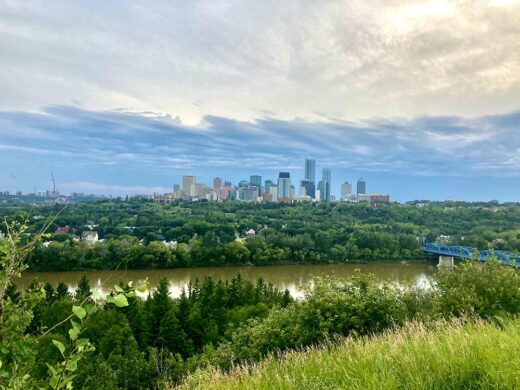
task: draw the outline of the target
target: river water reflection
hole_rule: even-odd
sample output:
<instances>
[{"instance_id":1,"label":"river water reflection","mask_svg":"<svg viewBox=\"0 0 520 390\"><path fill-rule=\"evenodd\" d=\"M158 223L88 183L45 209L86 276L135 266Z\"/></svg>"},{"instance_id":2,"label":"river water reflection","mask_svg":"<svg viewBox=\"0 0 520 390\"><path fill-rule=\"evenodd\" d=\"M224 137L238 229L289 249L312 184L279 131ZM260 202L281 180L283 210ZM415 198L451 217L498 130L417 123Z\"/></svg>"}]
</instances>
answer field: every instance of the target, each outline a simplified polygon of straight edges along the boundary
<instances>
[{"instance_id":1,"label":"river water reflection","mask_svg":"<svg viewBox=\"0 0 520 390\"><path fill-rule=\"evenodd\" d=\"M84 273L89 278L92 287L99 286L102 291L106 291L121 281L127 282L132 281L136 284L148 277L150 290L157 286L162 278L166 277L170 283L170 292L173 297L179 296L183 288L187 286L190 280L194 281L197 277L201 281L206 277L210 276L216 280L229 280L239 273L246 279L255 282L258 278L262 278L266 281L281 289L288 289L294 297L302 297L301 288L316 276L326 276L347 277L353 275L357 268L363 273L372 273L380 280L387 280L395 283L427 286L429 276L433 274L436 268L433 264L424 262L417 263L395 262L393 263L343 264L319 265L284 265L253 267L214 267L162 269L99 271L51 272L26 272L17 283L19 288L25 288L35 279L42 282L49 282L55 287L61 281L65 282L71 290L75 289L80 278Z\"/></svg>"}]
</instances>

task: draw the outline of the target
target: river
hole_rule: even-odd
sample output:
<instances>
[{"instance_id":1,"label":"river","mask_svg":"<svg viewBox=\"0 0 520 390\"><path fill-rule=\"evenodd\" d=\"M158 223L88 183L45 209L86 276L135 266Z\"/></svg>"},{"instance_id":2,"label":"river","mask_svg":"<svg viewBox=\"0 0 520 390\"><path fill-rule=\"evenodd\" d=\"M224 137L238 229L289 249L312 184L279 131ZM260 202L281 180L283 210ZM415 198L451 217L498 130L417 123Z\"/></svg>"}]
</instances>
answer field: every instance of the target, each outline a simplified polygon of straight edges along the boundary
<instances>
[{"instance_id":1,"label":"river","mask_svg":"<svg viewBox=\"0 0 520 390\"><path fill-rule=\"evenodd\" d=\"M150 290L156 287L164 276L169 280L171 297L177 297L188 284L190 280L203 279L210 276L216 280L229 280L239 273L246 279L255 282L258 278L262 278L266 281L281 289L288 289L293 297L302 297L301 287L317 276L328 276L345 277L352 276L357 268L363 273L372 273L380 280L386 280L400 284L410 283L418 286L426 286L430 275L434 273L436 268L432 263L420 262L392 262L394 263L382 262L378 263L358 264L282 265L255 267L207 267L193 268L97 271L51 272L25 272L20 280L16 283L19 288L26 288L34 279L43 283L49 282L55 287L61 281L65 282L71 290L75 289L82 275L87 275L92 287L98 286L103 293L121 281L125 282L132 281L137 284L148 277Z\"/></svg>"}]
</instances>

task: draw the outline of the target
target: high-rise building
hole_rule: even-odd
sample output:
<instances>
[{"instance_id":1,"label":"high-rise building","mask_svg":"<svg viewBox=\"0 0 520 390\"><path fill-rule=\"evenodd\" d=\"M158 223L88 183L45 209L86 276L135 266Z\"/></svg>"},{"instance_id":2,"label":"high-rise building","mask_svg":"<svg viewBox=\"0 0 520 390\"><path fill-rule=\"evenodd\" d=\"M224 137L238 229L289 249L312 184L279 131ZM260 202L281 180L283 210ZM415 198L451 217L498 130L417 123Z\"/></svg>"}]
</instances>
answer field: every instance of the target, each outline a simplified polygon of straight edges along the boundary
<instances>
[{"instance_id":1,"label":"high-rise building","mask_svg":"<svg viewBox=\"0 0 520 390\"><path fill-rule=\"evenodd\" d=\"M265 186L264 188L265 192L271 192L270 190L271 186L275 185L273 184L275 183L271 180L265 180Z\"/></svg>"},{"instance_id":2,"label":"high-rise building","mask_svg":"<svg viewBox=\"0 0 520 390\"><path fill-rule=\"evenodd\" d=\"M258 195L261 196L262 194L261 188L262 186L262 177L259 175L251 175L250 178L250 185L258 188Z\"/></svg>"},{"instance_id":3,"label":"high-rise building","mask_svg":"<svg viewBox=\"0 0 520 390\"><path fill-rule=\"evenodd\" d=\"M306 180L301 180L300 185L300 195L307 195L311 197L311 198L315 198L315 183L309 180L305 179Z\"/></svg>"},{"instance_id":4,"label":"high-rise building","mask_svg":"<svg viewBox=\"0 0 520 390\"><path fill-rule=\"evenodd\" d=\"M206 192L206 185L202 183L197 183L192 186L194 189L192 196L202 197L205 196Z\"/></svg>"},{"instance_id":5,"label":"high-rise building","mask_svg":"<svg viewBox=\"0 0 520 390\"><path fill-rule=\"evenodd\" d=\"M226 187L232 187L232 185L231 181L224 181L224 182L223 186Z\"/></svg>"},{"instance_id":6,"label":"high-rise building","mask_svg":"<svg viewBox=\"0 0 520 390\"><path fill-rule=\"evenodd\" d=\"M347 181L341 184L341 199L347 199L352 193L352 184Z\"/></svg>"},{"instance_id":7,"label":"high-rise building","mask_svg":"<svg viewBox=\"0 0 520 390\"><path fill-rule=\"evenodd\" d=\"M357 182L357 195L362 195L366 194L366 183L364 179L362 178L360 178Z\"/></svg>"},{"instance_id":8,"label":"high-rise building","mask_svg":"<svg viewBox=\"0 0 520 390\"><path fill-rule=\"evenodd\" d=\"M326 200L325 197L326 193L325 192L325 183L323 180L318 182L316 193L316 198L322 201L325 200Z\"/></svg>"},{"instance_id":9,"label":"high-rise building","mask_svg":"<svg viewBox=\"0 0 520 390\"><path fill-rule=\"evenodd\" d=\"M222 186L223 180L219 177L215 177L213 181L213 187L214 189L218 189L222 188Z\"/></svg>"},{"instance_id":10,"label":"high-rise building","mask_svg":"<svg viewBox=\"0 0 520 390\"><path fill-rule=\"evenodd\" d=\"M185 195L192 196L196 195L195 194L195 189L196 177L194 176L185 175L184 177L183 175L183 180L182 189Z\"/></svg>"},{"instance_id":11,"label":"high-rise building","mask_svg":"<svg viewBox=\"0 0 520 390\"><path fill-rule=\"evenodd\" d=\"M290 173L288 172L281 172L279 173L278 182L278 198L290 198L291 194L290 190L291 184Z\"/></svg>"},{"instance_id":12,"label":"high-rise building","mask_svg":"<svg viewBox=\"0 0 520 390\"><path fill-rule=\"evenodd\" d=\"M305 162L305 179L312 182L315 182L315 160L313 159L306 159Z\"/></svg>"},{"instance_id":13,"label":"high-rise building","mask_svg":"<svg viewBox=\"0 0 520 390\"><path fill-rule=\"evenodd\" d=\"M323 189L324 193L322 196L324 201L325 200L330 200L331 188L331 170L328 168L323 168L322 173Z\"/></svg>"},{"instance_id":14,"label":"high-rise building","mask_svg":"<svg viewBox=\"0 0 520 390\"><path fill-rule=\"evenodd\" d=\"M272 198L271 198L273 202L277 202L278 200L278 186L273 184L273 185L270 186L270 192L272 196Z\"/></svg>"}]
</instances>

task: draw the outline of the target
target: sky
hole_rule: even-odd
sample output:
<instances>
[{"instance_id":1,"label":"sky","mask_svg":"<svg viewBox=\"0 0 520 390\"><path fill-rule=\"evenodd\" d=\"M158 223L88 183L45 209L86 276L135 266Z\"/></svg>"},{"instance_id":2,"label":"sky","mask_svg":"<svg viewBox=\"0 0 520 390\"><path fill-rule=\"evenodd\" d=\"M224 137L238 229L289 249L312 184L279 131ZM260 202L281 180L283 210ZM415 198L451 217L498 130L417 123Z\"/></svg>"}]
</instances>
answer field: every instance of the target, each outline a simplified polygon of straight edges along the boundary
<instances>
[{"instance_id":1,"label":"sky","mask_svg":"<svg viewBox=\"0 0 520 390\"><path fill-rule=\"evenodd\" d=\"M0 1L0 190L40 191L52 188L51 171L60 191L122 195L138 193L166 192L186 174L196 174L198 181L210 184L216 175L235 183L255 173L274 180L279 170L290 170L294 185L303 177L304 158L317 159L317 177L325 167L332 169L333 193L339 195L340 183L365 177L369 192L389 193L394 200L445 199L520 201L520 0L430 1L375 0L315 1L130 1Z\"/></svg>"}]
</instances>

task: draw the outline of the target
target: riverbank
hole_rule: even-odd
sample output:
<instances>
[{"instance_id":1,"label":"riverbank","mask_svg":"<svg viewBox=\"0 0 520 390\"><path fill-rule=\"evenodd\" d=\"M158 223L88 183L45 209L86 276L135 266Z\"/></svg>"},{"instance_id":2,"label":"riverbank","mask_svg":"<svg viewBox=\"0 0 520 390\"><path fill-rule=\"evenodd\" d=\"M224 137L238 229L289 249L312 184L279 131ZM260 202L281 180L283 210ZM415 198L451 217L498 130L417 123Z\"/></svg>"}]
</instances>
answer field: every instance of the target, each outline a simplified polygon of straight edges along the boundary
<instances>
[{"instance_id":1,"label":"riverbank","mask_svg":"<svg viewBox=\"0 0 520 390\"><path fill-rule=\"evenodd\" d=\"M503 322L499 326L481 321L474 323L450 322L444 321L426 325L411 323L400 330L387 332L381 335L354 340L349 338L332 346L312 348L304 352L290 352L281 359L271 357L256 365L237 368L226 374L216 370L201 370L190 377L177 389L182 390L211 388L216 390L247 389L336 389L343 388L364 390L373 389L430 389L492 388L513 389L520 388L520 361L517 356L520 345L520 321L511 319Z\"/></svg>"},{"instance_id":2,"label":"riverbank","mask_svg":"<svg viewBox=\"0 0 520 390\"><path fill-rule=\"evenodd\" d=\"M80 272L103 271L135 270L139 271L154 270L167 270L186 269L209 268L233 268L256 267L296 266L338 265L341 264L360 265L367 264L422 264L437 264L437 261L424 257L422 258L404 259L389 259L367 260L359 259L353 260L335 261L331 260L324 262L287 261L271 262L260 264L255 264L249 263L245 264L227 263L215 265L210 264L206 265L191 265L175 267L162 267L158 265L153 265L149 267L131 268L118 267L116 268L75 268L60 270L51 270L37 269L29 268L26 272L38 273L43 272Z\"/></svg>"},{"instance_id":3,"label":"riverbank","mask_svg":"<svg viewBox=\"0 0 520 390\"><path fill-rule=\"evenodd\" d=\"M309 264L258 266L199 267L164 269L103 270L99 271L25 272L18 282L20 288L25 288L35 279L44 283L49 283L54 286L61 282L66 283L71 289L75 288L81 276L86 275L91 282L97 286L108 290L121 281L125 282L132 281L136 282L148 278L150 288L157 287L161 279L165 277L169 280L171 293L175 298L189 282L197 279L201 281L208 277L218 280L229 280L239 274L245 279L255 283L260 277L267 283L271 283L277 288L289 290L293 296L297 297L301 296L300 289L313 278L319 276L335 276L341 278L350 278L358 268L362 273L373 274L380 280L388 280L395 283L418 284L424 283L436 270L435 264L423 261L414 262L390 261L383 262L323 264Z\"/></svg>"}]
</instances>

